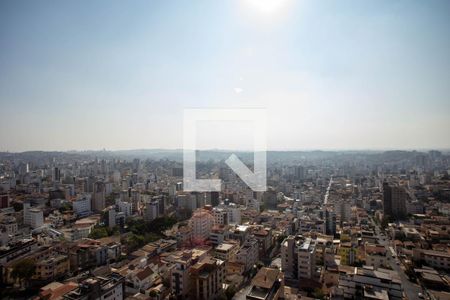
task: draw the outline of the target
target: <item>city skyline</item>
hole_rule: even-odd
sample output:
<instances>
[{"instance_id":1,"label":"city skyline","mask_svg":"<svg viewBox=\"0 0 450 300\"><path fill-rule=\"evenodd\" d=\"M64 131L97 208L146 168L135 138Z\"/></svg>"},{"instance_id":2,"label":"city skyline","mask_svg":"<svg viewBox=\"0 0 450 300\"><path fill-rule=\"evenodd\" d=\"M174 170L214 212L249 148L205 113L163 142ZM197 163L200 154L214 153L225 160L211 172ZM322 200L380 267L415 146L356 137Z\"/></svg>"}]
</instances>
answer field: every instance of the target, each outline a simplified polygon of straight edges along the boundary
<instances>
[{"instance_id":1,"label":"city skyline","mask_svg":"<svg viewBox=\"0 0 450 300\"><path fill-rule=\"evenodd\" d=\"M360 0L156 0L36 1L0 0L0 299L35 300L301 300L376 300L450 299L450 34L450 0Z\"/></svg>"},{"instance_id":2,"label":"city skyline","mask_svg":"<svg viewBox=\"0 0 450 300\"><path fill-rule=\"evenodd\" d=\"M426 3L415 1L341 2L245 0L213 2L139 2L53 3L44 1L37 3L2 2L0 12L0 106L0 151L114 149L182 149L183 110L187 108L266 108L268 113L267 146L271 150L449 149L450 107L450 36L449 3L445 1ZM244 131L241 136L226 136L225 141L207 140L205 149L220 148L241 150L248 147Z\"/></svg>"}]
</instances>

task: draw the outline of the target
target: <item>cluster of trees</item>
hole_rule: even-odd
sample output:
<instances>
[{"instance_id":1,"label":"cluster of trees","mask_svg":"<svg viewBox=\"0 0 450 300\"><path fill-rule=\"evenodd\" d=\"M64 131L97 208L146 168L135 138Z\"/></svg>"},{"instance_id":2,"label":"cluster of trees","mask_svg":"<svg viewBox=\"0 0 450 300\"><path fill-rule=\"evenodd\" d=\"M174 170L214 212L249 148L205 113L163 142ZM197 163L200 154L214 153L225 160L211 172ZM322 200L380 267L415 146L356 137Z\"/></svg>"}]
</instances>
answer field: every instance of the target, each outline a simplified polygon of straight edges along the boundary
<instances>
[{"instance_id":1,"label":"cluster of trees","mask_svg":"<svg viewBox=\"0 0 450 300\"><path fill-rule=\"evenodd\" d=\"M387 228L388 224L394 222L394 220L391 216L387 215L385 215L382 220L381 223L381 229L384 230Z\"/></svg>"},{"instance_id":2,"label":"cluster of trees","mask_svg":"<svg viewBox=\"0 0 450 300\"><path fill-rule=\"evenodd\" d=\"M218 294L220 295L217 296L217 300L232 300L234 296L237 292L237 290L234 285L231 285L224 291Z\"/></svg>"},{"instance_id":3,"label":"cluster of trees","mask_svg":"<svg viewBox=\"0 0 450 300\"><path fill-rule=\"evenodd\" d=\"M122 237L122 243L125 244L130 252L135 250L141 247L150 242L155 241L163 237L162 232L173 226L177 221L177 219L170 217L162 217L154 220L150 222L144 222L143 220L131 219L127 220L127 229L128 233Z\"/></svg>"},{"instance_id":4,"label":"cluster of trees","mask_svg":"<svg viewBox=\"0 0 450 300\"><path fill-rule=\"evenodd\" d=\"M16 280L18 280L21 286L26 286L26 285L35 273L36 269L36 264L34 260L30 258L24 258L24 259L17 261L13 266L11 273L11 277L15 279Z\"/></svg>"},{"instance_id":5,"label":"cluster of trees","mask_svg":"<svg viewBox=\"0 0 450 300\"><path fill-rule=\"evenodd\" d=\"M129 231L136 234L142 234L146 232L151 232L160 234L163 231L171 227L177 223L177 219L172 217L161 217L149 222L145 222L141 219L128 219L126 223L128 230Z\"/></svg>"},{"instance_id":6,"label":"cluster of trees","mask_svg":"<svg viewBox=\"0 0 450 300\"><path fill-rule=\"evenodd\" d=\"M67 203L63 203L59 209L58 210L62 213L67 212L65 211L69 211L73 209L71 204Z\"/></svg>"},{"instance_id":7,"label":"cluster of trees","mask_svg":"<svg viewBox=\"0 0 450 300\"><path fill-rule=\"evenodd\" d=\"M98 225L94 227L89 235L89 238L96 239L98 239L114 235L116 235L120 234L120 231L118 226L112 227L114 228L110 228L107 226L100 226Z\"/></svg>"}]
</instances>

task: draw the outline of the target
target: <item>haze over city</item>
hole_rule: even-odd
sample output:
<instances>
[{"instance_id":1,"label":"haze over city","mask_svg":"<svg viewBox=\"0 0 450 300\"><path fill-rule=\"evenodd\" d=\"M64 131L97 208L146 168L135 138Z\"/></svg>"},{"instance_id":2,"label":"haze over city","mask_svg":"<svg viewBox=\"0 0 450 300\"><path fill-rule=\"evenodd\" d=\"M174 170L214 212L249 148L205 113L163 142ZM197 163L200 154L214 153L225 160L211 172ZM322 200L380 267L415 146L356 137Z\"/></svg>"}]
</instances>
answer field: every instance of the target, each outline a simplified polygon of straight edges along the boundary
<instances>
[{"instance_id":1,"label":"haze over city","mask_svg":"<svg viewBox=\"0 0 450 300\"><path fill-rule=\"evenodd\" d=\"M66 1L0 0L0 300L450 300L450 1L446 0L150 0L88 0Z\"/></svg>"}]
</instances>

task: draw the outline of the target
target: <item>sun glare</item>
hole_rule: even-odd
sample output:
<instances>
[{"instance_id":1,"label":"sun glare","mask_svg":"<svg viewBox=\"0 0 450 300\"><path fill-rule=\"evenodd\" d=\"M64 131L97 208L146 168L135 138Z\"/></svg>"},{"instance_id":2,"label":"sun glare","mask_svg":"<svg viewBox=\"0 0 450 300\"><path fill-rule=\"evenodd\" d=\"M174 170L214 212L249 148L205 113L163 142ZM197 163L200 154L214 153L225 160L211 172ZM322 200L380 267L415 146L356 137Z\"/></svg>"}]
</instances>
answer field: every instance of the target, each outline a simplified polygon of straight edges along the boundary
<instances>
[{"instance_id":1,"label":"sun glare","mask_svg":"<svg viewBox=\"0 0 450 300\"><path fill-rule=\"evenodd\" d=\"M277 12L287 5L288 0L245 0L249 6L262 13L267 14L272 14Z\"/></svg>"}]
</instances>

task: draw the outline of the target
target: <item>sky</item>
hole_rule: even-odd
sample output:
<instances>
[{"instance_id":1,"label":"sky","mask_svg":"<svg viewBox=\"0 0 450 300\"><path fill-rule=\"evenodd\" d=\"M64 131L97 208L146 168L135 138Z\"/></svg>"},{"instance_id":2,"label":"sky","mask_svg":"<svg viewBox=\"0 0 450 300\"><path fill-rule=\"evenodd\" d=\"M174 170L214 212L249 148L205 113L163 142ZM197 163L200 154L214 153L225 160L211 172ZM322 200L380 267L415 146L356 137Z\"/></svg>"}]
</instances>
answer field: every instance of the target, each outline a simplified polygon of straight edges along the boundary
<instances>
[{"instance_id":1,"label":"sky","mask_svg":"<svg viewBox=\"0 0 450 300\"><path fill-rule=\"evenodd\" d=\"M266 108L267 118L267 145L270 150L355 149L450 149L450 1L388 1L246 0L196 1L33 1L1 0L0 8L0 151L128 149L159 148L178 149L183 147L183 111L190 108ZM198 148L251 149L252 123L216 125L201 122L198 126Z\"/></svg>"}]
</instances>

